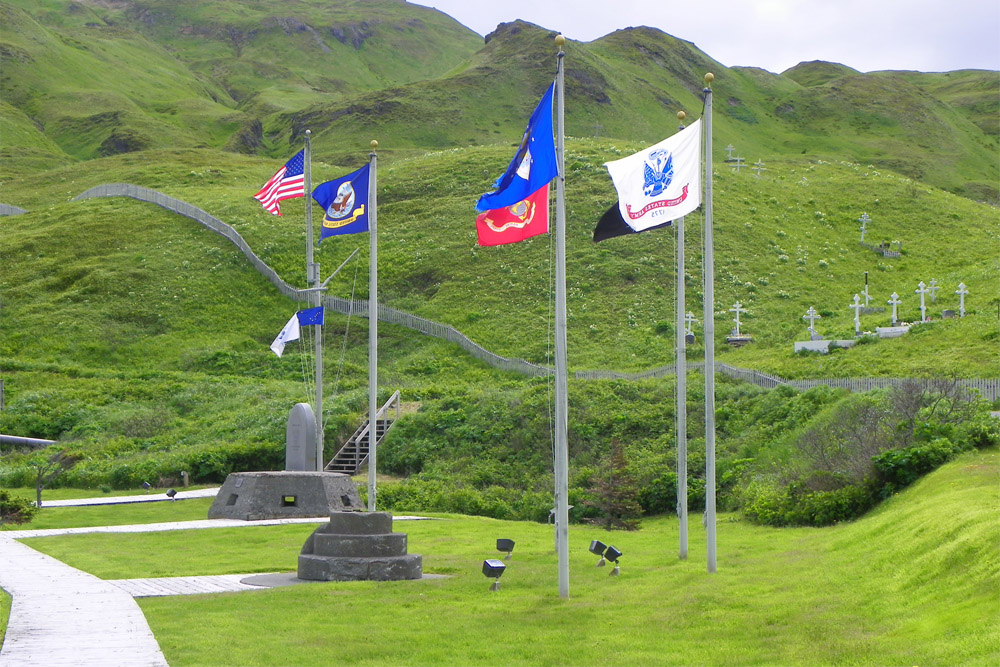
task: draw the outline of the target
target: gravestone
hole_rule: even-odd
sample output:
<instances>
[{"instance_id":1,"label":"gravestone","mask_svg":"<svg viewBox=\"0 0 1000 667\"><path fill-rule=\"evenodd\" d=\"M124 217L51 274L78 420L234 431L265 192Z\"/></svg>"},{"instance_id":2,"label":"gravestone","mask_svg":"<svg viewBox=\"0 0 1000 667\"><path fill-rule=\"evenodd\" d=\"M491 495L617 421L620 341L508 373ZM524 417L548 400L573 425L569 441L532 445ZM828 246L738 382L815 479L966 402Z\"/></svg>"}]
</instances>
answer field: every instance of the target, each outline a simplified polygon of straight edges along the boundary
<instances>
[{"instance_id":1,"label":"gravestone","mask_svg":"<svg viewBox=\"0 0 1000 667\"><path fill-rule=\"evenodd\" d=\"M420 579L422 575L422 559L420 555L407 554L407 534L392 532L392 515L384 512L331 512L329 523L319 526L306 540L298 558L298 579L319 581L388 581Z\"/></svg>"},{"instance_id":2,"label":"gravestone","mask_svg":"<svg viewBox=\"0 0 1000 667\"><path fill-rule=\"evenodd\" d=\"M686 344L695 344L695 336L693 330L693 324L697 322L697 320L691 311L688 311L685 316L685 340Z\"/></svg>"},{"instance_id":3,"label":"gravestone","mask_svg":"<svg viewBox=\"0 0 1000 667\"><path fill-rule=\"evenodd\" d=\"M892 306L892 318L891 322L894 327L898 321L897 312L897 307L901 302L896 292L892 292L890 299L886 302Z\"/></svg>"},{"instance_id":4,"label":"gravestone","mask_svg":"<svg viewBox=\"0 0 1000 667\"><path fill-rule=\"evenodd\" d=\"M959 289L955 291L960 297L960 301L959 316L963 318L965 314L964 297L969 293L963 281L959 283Z\"/></svg>"},{"instance_id":5,"label":"gravestone","mask_svg":"<svg viewBox=\"0 0 1000 667\"><path fill-rule=\"evenodd\" d=\"M316 457L316 422L313 410L308 403L297 403L290 412L287 420L286 431L285 471L313 471L317 470Z\"/></svg>"},{"instance_id":6,"label":"gravestone","mask_svg":"<svg viewBox=\"0 0 1000 667\"><path fill-rule=\"evenodd\" d=\"M757 178L759 178L762 171L767 169L759 158L758 160L753 166L754 171Z\"/></svg>"},{"instance_id":7,"label":"gravestone","mask_svg":"<svg viewBox=\"0 0 1000 667\"><path fill-rule=\"evenodd\" d=\"M860 303L860 295L855 294L852 305L848 306L855 310L854 318L855 332L856 337L861 335L860 324L860 311L863 307Z\"/></svg>"},{"instance_id":8,"label":"gravestone","mask_svg":"<svg viewBox=\"0 0 1000 667\"><path fill-rule=\"evenodd\" d=\"M858 219L862 224L860 228L861 234L861 243L864 243L865 236L867 229L867 223L871 221L871 219L866 212Z\"/></svg>"},{"instance_id":9,"label":"gravestone","mask_svg":"<svg viewBox=\"0 0 1000 667\"><path fill-rule=\"evenodd\" d=\"M920 295L920 300L921 322L927 322L926 310L925 295L930 291L922 280L920 281L915 292Z\"/></svg>"},{"instance_id":10,"label":"gravestone","mask_svg":"<svg viewBox=\"0 0 1000 667\"><path fill-rule=\"evenodd\" d=\"M822 318L811 305L803 319L809 320L809 324L807 330L810 334L810 340L813 341L823 340L823 336L819 335L814 326L815 320Z\"/></svg>"},{"instance_id":11,"label":"gravestone","mask_svg":"<svg viewBox=\"0 0 1000 667\"><path fill-rule=\"evenodd\" d=\"M955 310L945 309L942 312L942 319L952 319L956 317Z\"/></svg>"}]
</instances>

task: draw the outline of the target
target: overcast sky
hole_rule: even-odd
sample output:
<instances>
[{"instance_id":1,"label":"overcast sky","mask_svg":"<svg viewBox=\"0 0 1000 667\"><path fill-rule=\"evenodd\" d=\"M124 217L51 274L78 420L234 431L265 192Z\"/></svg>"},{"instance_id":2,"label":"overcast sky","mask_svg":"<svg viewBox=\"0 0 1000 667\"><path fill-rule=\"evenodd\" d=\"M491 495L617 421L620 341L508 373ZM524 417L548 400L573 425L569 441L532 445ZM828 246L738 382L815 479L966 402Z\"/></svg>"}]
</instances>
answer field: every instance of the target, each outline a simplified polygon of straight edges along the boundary
<instances>
[{"instance_id":1,"label":"overcast sky","mask_svg":"<svg viewBox=\"0 0 1000 667\"><path fill-rule=\"evenodd\" d=\"M659 28L668 34L694 43L700 50L726 66L753 66L779 73L803 61L821 60L839 63L863 72L893 69L935 72L970 68L1000 70L1000 0L792 0L640 0L417 0L416 4L435 7L483 36L494 30L498 23L521 19L562 33L574 41L591 41L620 28L644 25Z\"/></svg>"}]
</instances>

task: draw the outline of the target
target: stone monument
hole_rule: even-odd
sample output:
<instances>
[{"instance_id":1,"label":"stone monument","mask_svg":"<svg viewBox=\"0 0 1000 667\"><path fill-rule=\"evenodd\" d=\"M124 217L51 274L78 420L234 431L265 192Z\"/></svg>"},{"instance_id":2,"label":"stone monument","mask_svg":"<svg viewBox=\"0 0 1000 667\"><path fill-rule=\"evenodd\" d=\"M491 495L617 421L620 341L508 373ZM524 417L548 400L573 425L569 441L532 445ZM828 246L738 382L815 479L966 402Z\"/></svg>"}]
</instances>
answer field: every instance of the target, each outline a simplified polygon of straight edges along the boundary
<instances>
[{"instance_id":1,"label":"stone monument","mask_svg":"<svg viewBox=\"0 0 1000 667\"><path fill-rule=\"evenodd\" d=\"M208 519L226 518L248 521L300 517L321 517L340 510L361 510L363 506L357 488L349 476L339 473L308 471L263 471L253 472L230 473L208 511Z\"/></svg>"},{"instance_id":2,"label":"stone monument","mask_svg":"<svg viewBox=\"0 0 1000 667\"><path fill-rule=\"evenodd\" d=\"M420 555L407 554L407 534L392 532L392 515L384 512L331 512L329 523L319 526L307 539L298 557L298 579L318 581L387 581L421 579L422 575L422 559Z\"/></svg>"},{"instance_id":3,"label":"stone monument","mask_svg":"<svg viewBox=\"0 0 1000 667\"><path fill-rule=\"evenodd\" d=\"M286 427L285 471L317 471L316 458L316 421L312 407L307 403L298 403L290 411Z\"/></svg>"}]
</instances>

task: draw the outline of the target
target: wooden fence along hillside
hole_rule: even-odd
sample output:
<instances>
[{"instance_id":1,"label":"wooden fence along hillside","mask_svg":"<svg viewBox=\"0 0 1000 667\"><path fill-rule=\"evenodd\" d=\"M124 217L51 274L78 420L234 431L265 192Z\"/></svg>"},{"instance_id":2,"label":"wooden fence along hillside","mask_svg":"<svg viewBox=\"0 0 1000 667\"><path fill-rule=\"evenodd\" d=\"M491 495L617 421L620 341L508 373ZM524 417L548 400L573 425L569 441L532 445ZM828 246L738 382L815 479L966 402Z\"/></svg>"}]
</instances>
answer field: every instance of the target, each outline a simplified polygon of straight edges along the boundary
<instances>
[{"instance_id":1,"label":"wooden fence along hillside","mask_svg":"<svg viewBox=\"0 0 1000 667\"><path fill-rule=\"evenodd\" d=\"M196 221L228 239L239 248L255 268L283 294L298 302L308 302L309 293L289 285L270 267L257 256L237 231L217 218L192 205L148 188L127 184L107 184L92 188L74 198L74 201L97 197L127 197L155 204ZM542 376L554 373L552 368L528 362L522 359L503 357L490 352L452 327L378 304L378 321L400 325L421 333L456 343L473 356L496 368L532 376ZM716 373L767 388L785 385L801 390L821 385L847 389L853 392L862 392L914 382L929 384L932 380L899 378L850 378L791 380L749 369L738 368L725 364L716 364ZM677 372L673 364L635 373L600 370L576 371L575 378L585 380L637 380L670 376ZM326 296L323 301L325 307L342 314L369 317L368 300L352 300ZM979 392L984 399L995 400L1000 393L1000 379L959 380L960 385ZM690 362L687 369L703 373L703 362Z\"/></svg>"}]
</instances>

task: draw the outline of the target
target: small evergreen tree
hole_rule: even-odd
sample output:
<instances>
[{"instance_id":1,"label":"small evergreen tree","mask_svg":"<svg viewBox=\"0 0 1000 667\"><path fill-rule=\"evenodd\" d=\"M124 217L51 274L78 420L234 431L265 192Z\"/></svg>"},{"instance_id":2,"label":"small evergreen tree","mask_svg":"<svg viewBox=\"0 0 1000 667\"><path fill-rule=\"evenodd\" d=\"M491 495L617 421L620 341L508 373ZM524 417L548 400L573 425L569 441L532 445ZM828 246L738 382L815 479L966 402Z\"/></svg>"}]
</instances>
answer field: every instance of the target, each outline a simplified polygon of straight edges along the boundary
<instances>
[{"instance_id":1,"label":"small evergreen tree","mask_svg":"<svg viewBox=\"0 0 1000 667\"><path fill-rule=\"evenodd\" d=\"M584 501L589 506L597 508L603 516L594 521L608 530L619 528L627 530L636 530L640 525L641 508L639 501L639 485L627 470L627 463L622 446L618 440L612 440L610 456L603 463L601 472L594 476L592 485L588 490L595 500Z\"/></svg>"},{"instance_id":2,"label":"small evergreen tree","mask_svg":"<svg viewBox=\"0 0 1000 667\"><path fill-rule=\"evenodd\" d=\"M11 495L8 491L0 489L0 526L7 524L22 524L31 521L31 520L39 508L34 505L26 498L22 498Z\"/></svg>"}]
</instances>

